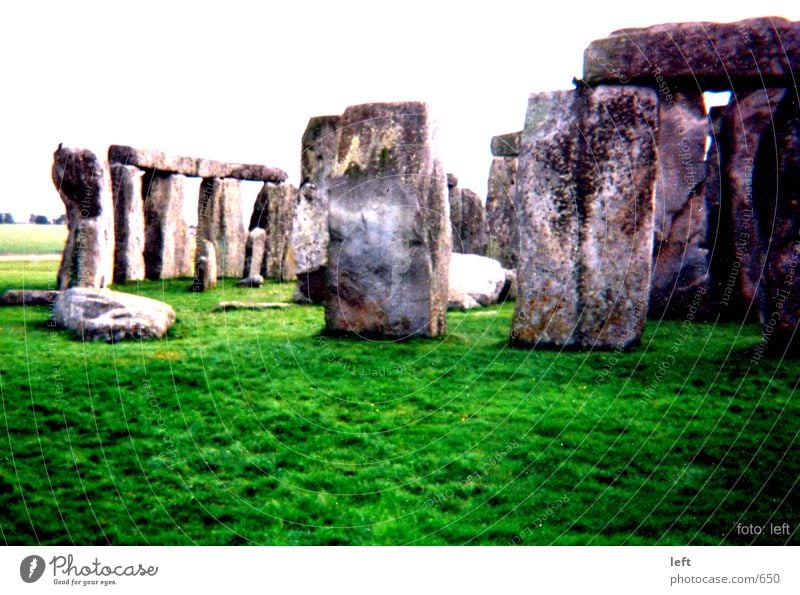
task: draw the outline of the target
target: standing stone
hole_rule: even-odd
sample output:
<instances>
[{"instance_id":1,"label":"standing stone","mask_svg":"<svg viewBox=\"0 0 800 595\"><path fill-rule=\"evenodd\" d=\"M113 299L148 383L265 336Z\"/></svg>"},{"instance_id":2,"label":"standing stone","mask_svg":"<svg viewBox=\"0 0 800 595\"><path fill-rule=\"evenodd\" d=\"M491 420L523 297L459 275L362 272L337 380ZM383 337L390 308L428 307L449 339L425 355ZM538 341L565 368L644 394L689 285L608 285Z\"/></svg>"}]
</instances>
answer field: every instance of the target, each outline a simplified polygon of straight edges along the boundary
<instances>
[{"instance_id":1,"label":"standing stone","mask_svg":"<svg viewBox=\"0 0 800 595\"><path fill-rule=\"evenodd\" d=\"M239 180L228 178L204 178L200 187L198 207L197 241L208 240L214 243L219 274L224 277L241 277L244 269L245 246L244 229L242 219L240 185Z\"/></svg>"},{"instance_id":2,"label":"standing stone","mask_svg":"<svg viewBox=\"0 0 800 595\"><path fill-rule=\"evenodd\" d=\"M104 161L87 149L70 149L59 146L54 155L52 178L55 186L66 207L68 232L57 281L59 290L74 287L104 288L112 282L114 250L114 212L109 171Z\"/></svg>"},{"instance_id":3,"label":"standing stone","mask_svg":"<svg viewBox=\"0 0 800 595\"><path fill-rule=\"evenodd\" d=\"M760 232L762 251L764 255L763 296L761 303L761 315L763 322L763 334L767 350L781 357L786 352L794 354L800 353L800 243L800 113L796 93L785 93L775 110L773 123L767 129L756 157L754 175L754 201Z\"/></svg>"},{"instance_id":4,"label":"standing stone","mask_svg":"<svg viewBox=\"0 0 800 595\"><path fill-rule=\"evenodd\" d=\"M329 241L328 221L329 199L327 189L327 179L336 160L337 137L336 132L341 116L322 116L310 118L302 139L301 166L301 185L297 196L289 244L298 281L297 289L293 298L297 303L323 303L325 298L325 280L327 272L327 252Z\"/></svg>"},{"instance_id":5,"label":"standing stone","mask_svg":"<svg viewBox=\"0 0 800 595\"><path fill-rule=\"evenodd\" d=\"M341 116L319 116L310 118L302 138L301 163L301 185L308 183L319 185L326 180L336 159L337 141L337 130Z\"/></svg>"},{"instance_id":6,"label":"standing stone","mask_svg":"<svg viewBox=\"0 0 800 595\"><path fill-rule=\"evenodd\" d=\"M330 200L328 264L328 296L326 302L326 330L387 337L436 336L445 332L448 297L448 271L451 248L450 220L445 175L434 151L432 126L426 105L422 103L383 103L352 106L345 111L338 130L337 157L329 183Z\"/></svg>"},{"instance_id":7,"label":"standing stone","mask_svg":"<svg viewBox=\"0 0 800 595\"><path fill-rule=\"evenodd\" d=\"M113 191L115 231L114 272L114 283L143 280L145 276L144 249L145 242L144 209L142 193L142 177L144 172L136 167L113 163L110 167Z\"/></svg>"},{"instance_id":8,"label":"standing stone","mask_svg":"<svg viewBox=\"0 0 800 595\"><path fill-rule=\"evenodd\" d=\"M488 240L487 255L500 261L503 266L508 269L516 269L519 256L519 213L514 201L518 162L518 157L508 157L502 156L493 158L489 173L487 198L486 203L486 216L489 236Z\"/></svg>"},{"instance_id":9,"label":"standing stone","mask_svg":"<svg viewBox=\"0 0 800 595\"><path fill-rule=\"evenodd\" d=\"M144 203L145 235L145 245L144 256L146 278L153 280L192 276L192 243L189 236L189 231L183 216L185 176L178 174L171 174L151 170L145 174L142 182L146 197Z\"/></svg>"},{"instance_id":10,"label":"standing stone","mask_svg":"<svg viewBox=\"0 0 800 595\"><path fill-rule=\"evenodd\" d=\"M215 288L218 282L218 275L216 251L213 243L208 240L201 240L196 261L194 282L192 290L200 292Z\"/></svg>"},{"instance_id":11,"label":"standing stone","mask_svg":"<svg viewBox=\"0 0 800 595\"><path fill-rule=\"evenodd\" d=\"M461 239L464 252L468 254L485 255L488 243L488 227L486 222L485 211L482 199L475 193L468 189L461 189Z\"/></svg>"},{"instance_id":12,"label":"standing stone","mask_svg":"<svg viewBox=\"0 0 800 595\"><path fill-rule=\"evenodd\" d=\"M480 198L471 190L459 188L457 178L452 174L447 174L448 193L452 231L453 252L457 253L485 255L488 241L488 231L483 204Z\"/></svg>"},{"instance_id":13,"label":"standing stone","mask_svg":"<svg viewBox=\"0 0 800 595\"><path fill-rule=\"evenodd\" d=\"M628 86L534 94L530 97L521 145L516 201L520 208L520 259L518 269L518 292L511 340L522 345L594 348L625 348L639 343L643 329L650 283L653 234L653 196L655 173L654 133L656 118L656 95L651 89Z\"/></svg>"},{"instance_id":14,"label":"standing stone","mask_svg":"<svg viewBox=\"0 0 800 595\"><path fill-rule=\"evenodd\" d=\"M244 278L252 278L262 274L264 263L264 258L266 247L266 231L259 227L250 230L247 235L244 274Z\"/></svg>"},{"instance_id":15,"label":"standing stone","mask_svg":"<svg viewBox=\"0 0 800 595\"><path fill-rule=\"evenodd\" d=\"M758 320L762 299L761 275L764 262L759 228L753 202L755 160L761 147L768 150L762 141L764 134L772 128L774 115L777 105L786 94L786 89L759 89L735 93L729 105L722 110L720 132L716 135L721 159L719 229L712 266L718 292L722 291L722 303L730 303L729 313L734 320Z\"/></svg>"},{"instance_id":16,"label":"standing stone","mask_svg":"<svg viewBox=\"0 0 800 595\"><path fill-rule=\"evenodd\" d=\"M710 129L702 95L696 92L683 92L673 89L672 100L659 102L659 126L656 140L658 167L655 196L654 249L652 283L649 308L651 317L685 318L690 311L696 316L699 309L705 316L708 305L709 290L708 209L702 189L706 173L705 146Z\"/></svg>"},{"instance_id":17,"label":"standing stone","mask_svg":"<svg viewBox=\"0 0 800 595\"><path fill-rule=\"evenodd\" d=\"M265 278L272 278L284 280L294 280L296 271L284 269L284 258L292 231L293 219L295 215L297 189L289 184L283 184L277 185L265 182L256 200L250 222L250 229L263 228L266 232L264 263L261 273Z\"/></svg>"}]
</instances>

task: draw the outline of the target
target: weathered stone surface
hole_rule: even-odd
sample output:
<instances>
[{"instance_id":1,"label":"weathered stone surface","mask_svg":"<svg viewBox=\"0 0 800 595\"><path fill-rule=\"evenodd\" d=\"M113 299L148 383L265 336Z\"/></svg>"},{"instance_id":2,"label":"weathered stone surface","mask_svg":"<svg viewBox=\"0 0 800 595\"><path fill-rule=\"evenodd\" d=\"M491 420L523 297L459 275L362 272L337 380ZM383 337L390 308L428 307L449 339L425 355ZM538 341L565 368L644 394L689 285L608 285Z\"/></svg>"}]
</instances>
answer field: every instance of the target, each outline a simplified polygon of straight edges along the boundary
<instances>
[{"instance_id":1,"label":"weathered stone surface","mask_svg":"<svg viewBox=\"0 0 800 595\"><path fill-rule=\"evenodd\" d=\"M492 305L499 302L509 281L515 277L514 273L503 268L499 262L493 259L473 254L462 254L453 252L449 269L449 292L448 309L465 310L480 306Z\"/></svg>"},{"instance_id":2,"label":"weathered stone surface","mask_svg":"<svg viewBox=\"0 0 800 595\"><path fill-rule=\"evenodd\" d=\"M729 105L721 110L719 132L716 136L721 161L720 178L719 232L716 237L712 267L714 280L723 318L735 320L757 320L763 296L760 283L764 261L761 236L753 203L755 160L760 150L770 150L763 143L764 134L772 129L774 114L778 104L786 94L786 89L760 89L734 94Z\"/></svg>"},{"instance_id":3,"label":"weathered stone surface","mask_svg":"<svg viewBox=\"0 0 800 595\"><path fill-rule=\"evenodd\" d=\"M175 313L168 304L148 298L106 289L72 288L60 293L54 302L53 319L58 326L73 331L77 337L83 340L100 340L115 342L126 339L162 338L175 320Z\"/></svg>"},{"instance_id":4,"label":"weathered stone surface","mask_svg":"<svg viewBox=\"0 0 800 595\"><path fill-rule=\"evenodd\" d=\"M0 295L0 306L51 306L60 292L56 290L8 290Z\"/></svg>"},{"instance_id":5,"label":"weathered stone surface","mask_svg":"<svg viewBox=\"0 0 800 595\"><path fill-rule=\"evenodd\" d=\"M534 94L530 97L523 134L516 193L521 215L521 246L517 280L519 289L512 330L512 341L523 345L592 348L626 348L639 342L644 323L650 282L653 234L653 190L655 175L655 155L653 137L656 120L656 96L652 90L628 86Z\"/></svg>"},{"instance_id":6,"label":"weathered stone surface","mask_svg":"<svg viewBox=\"0 0 800 595\"><path fill-rule=\"evenodd\" d=\"M461 189L454 185L448 184L448 194L450 206L450 214L452 229L452 236L453 252L472 254L485 255L488 242L488 231L483 202L475 193L468 189Z\"/></svg>"},{"instance_id":7,"label":"weathered stone surface","mask_svg":"<svg viewBox=\"0 0 800 595\"><path fill-rule=\"evenodd\" d=\"M294 260L297 276L317 270L327 265L327 250L329 241L328 222L329 200L327 192L320 186L308 183L301 186L295 207L290 238L290 244L293 250Z\"/></svg>"},{"instance_id":8,"label":"weathered stone surface","mask_svg":"<svg viewBox=\"0 0 800 595\"><path fill-rule=\"evenodd\" d=\"M498 157L515 157L519 156L520 150L522 131L515 132L494 136L491 141L491 151L493 156Z\"/></svg>"},{"instance_id":9,"label":"weathered stone surface","mask_svg":"<svg viewBox=\"0 0 800 595\"><path fill-rule=\"evenodd\" d=\"M213 243L208 240L201 240L195 265L195 275L192 290L202 292L216 287L218 282L218 273L216 251Z\"/></svg>"},{"instance_id":10,"label":"weathered stone surface","mask_svg":"<svg viewBox=\"0 0 800 595\"><path fill-rule=\"evenodd\" d=\"M707 247L708 231L708 210L702 190L706 174L705 145L710 131L702 94L674 90L672 102L659 102L659 126L656 143L658 170L655 194L654 251L649 313L651 317L684 318L690 310L693 315L706 314L710 295L709 252Z\"/></svg>"},{"instance_id":11,"label":"weathered stone surface","mask_svg":"<svg viewBox=\"0 0 800 595\"><path fill-rule=\"evenodd\" d=\"M308 183L319 185L326 180L336 159L337 139L336 131L341 116L319 116L310 118L302 138L301 163L301 185Z\"/></svg>"},{"instance_id":12,"label":"weathered stone surface","mask_svg":"<svg viewBox=\"0 0 800 595\"><path fill-rule=\"evenodd\" d=\"M277 168L254 164L227 163L209 159L169 155L157 150L139 149L121 145L110 145L108 152L109 162L135 166L144 169L151 169L193 177L212 178L227 178L273 182L278 183L285 181L287 177L287 173Z\"/></svg>"},{"instance_id":13,"label":"weathered stone surface","mask_svg":"<svg viewBox=\"0 0 800 595\"><path fill-rule=\"evenodd\" d=\"M54 154L52 177L55 186L66 207L68 234L58 274L58 288L81 287L102 288L111 283L113 278L114 237L114 214L110 175L106 164L88 149L69 149L60 145Z\"/></svg>"},{"instance_id":14,"label":"weathered stone surface","mask_svg":"<svg viewBox=\"0 0 800 595\"><path fill-rule=\"evenodd\" d=\"M328 263L328 298L326 302L326 331L391 337L436 336L445 332L451 235L445 174L434 152L433 133L427 106L422 103L384 103L352 106L344 112L337 134L337 160L331 172Z\"/></svg>"},{"instance_id":15,"label":"weathered stone surface","mask_svg":"<svg viewBox=\"0 0 800 595\"><path fill-rule=\"evenodd\" d=\"M800 252L800 110L796 94L792 92L784 95L775 110L773 124L767 127L755 163L753 203L756 211L764 256L763 293L760 305L765 349L779 357L785 353L800 354Z\"/></svg>"},{"instance_id":16,"label":"weathered stone surface","mask_svg":"<svg viewBox=\"0 0 800 595\"><path fill-rule=\"evenodd\" d=\"M327 297L327 266L322 267L306 272L297 274L297 286L291 301L296 303L307 304L321 304L325 302Z\"/></svg>"},{"instance_id":17,"label":"weathered stone surface","mask_svg":"<svg viewBox=\"0 0 800 595\"><path fill-rule=\"evenodd\" d=\"M266 233L264 264L261 272L264 277L286 280L294 280L296 271L284 269L284 257L292 235L294 217L296 212L297 190L293 185L287 184L278 185L265 183L258 195L250 222L250 229L263 228Z\"/></svg>"},{"instance_id":18,"label":"weathered stone surface","mask_svg":"<svg viewBox=\"0 0 800 595\"><path fill-rule=\"evenodd\" d=\"M145 245L144 256L146 277L152 280L182 277L191 277L193 273L193 242L183 215L185 176L151 171L145 173L142 183L146 197L144 203L145 233Z\"/></svg>"},{"instance_id":19,"label":"weathered stone surface","mask_svg":"<svg viewBox=\"0 0 800 595\"><path fill-rule=\"evenodd\" d=\"M266 247L266 231L259 227L250 230L247 235L244 274L245 277L254 277L257 275L261 276L264 265L264 258Z\"/></svg>"},{"instance_id":20,"label":"weathered stone surface","mask_svg":"<svg viewBox=\"0 0 800 595\"><path fill-rule=\"evenodd\" d=\"M251 288L259 288L263 286L265 280L263 276L259 274L255 275L249 276L241 280L236 285L240 287Z\"/></svg>"},{"instance_id":21,"label":"weathered stone surface","mask_svg":"<svg viewBox=\"0 0 800 595\"><path fill-rule=\"evenodd\" d=\"M591 85L606 83L631 83L656 86L664 90L660 76L674 80L682 80L697 89L710 90L730 90L732 80L736 89L748 86L760 88L766 85L786 85L800 74L800 23L774 17L766 17L724 24L705 22L662 24L640 29L626 29L614 32L607 38L593 41L584 53L584 80Z\"/></svg>"},{"instance_id":22,"label":"weathered stone surface","mask_svg":"<svg viewBox=\"0 0 800 595\"><path fill-rule=\"evenodd\" d=\"M240 185L239 180L228 178L204 178L200 186L198 208L197 241L208 240L212 242L216 250L217 263L219 275L225 277L241 277L244 270L245 248L245 233L242 219Z\"/></svg>"},{"instance_id":23,"label":"weathered stone surface","mask_svg":"<svg viewBox=\"0 0 800 595\"><path fill-rule=\"evenodd\" d=\"M500 261L505 268L516 269L519 255L519 213L514 201L518 162L517 157L495 157L492 162L489 174L487 199L486 204L486 216L488 231L487 255Z\"/></svg>"},{"instance_id":24,"label":"weathered stone surface","mask_svg":"<svg viewBox=\"0 0 800 595\"><path fill-rule=\"evenodd\" d=\"M144 280L145 276L144 247L145 243L144 204L142 193L142 181L143 171L137 167L113 163L110 168L113 193L115 233L114 268L113 278L115 283Z\"/></svg>"}]
</instances>

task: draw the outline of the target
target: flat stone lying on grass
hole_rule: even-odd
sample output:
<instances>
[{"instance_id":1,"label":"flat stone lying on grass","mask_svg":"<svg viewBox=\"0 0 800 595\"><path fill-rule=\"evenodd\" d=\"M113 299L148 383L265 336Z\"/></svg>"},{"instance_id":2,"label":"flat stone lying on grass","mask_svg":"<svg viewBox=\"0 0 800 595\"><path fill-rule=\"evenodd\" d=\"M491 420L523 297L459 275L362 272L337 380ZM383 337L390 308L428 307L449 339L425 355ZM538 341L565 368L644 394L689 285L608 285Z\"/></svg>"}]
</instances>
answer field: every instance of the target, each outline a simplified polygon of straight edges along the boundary
<instances>
[{"instance_id":1,"label":"flat stone lying on grass","mask_svg":"<svg viewBox=\"0 0 800 595\"><path fill-rule=\"evenodd\" d=\"M500 263L494 259L472 254L453 253L450 261L449 278L448 309L453 310L465 310L497 303L507 296L511 285L515 282L516 274L513 270L504 269Z\"/></svg>"},{"instance_id":2,"label":"flat stone lying on grass","mask_svg":"<svg viewBox=\"0 0 800 595\"><path fill-rule=\"evenodd\" d=\"M280 309L288 308L291 304L280 302L256 302L234 301L224 301L217 304L212 311L247 310Z\"/></svg>"},{"instance_id":3,"label":"flat stone lying on grass","mask_svg":"<svg viewBox=\"0 0 800 595\"><path fill-rule=\"evenodd\" d=\"M162 338L175 320L175 313L171 306L163 302L136 295L104 289L80 288L71 288L57 295L54 305L53 319L57 326L73 331L78 338L85 340L103 340L109 342L116 342L126 339Z\"/></svg>"},{"instance_id":4,"label":"flat stone lying on grass","mask_svg":"<svg viewBox=\"0 0 800 595\"><path fill-rule=\"evenodd\" d=\"M253 288L259 288L263 286L264 282L264 278L261 274L257 274L245 278L241 280L236 285L240 287Z\"/></svg>"},{"instance_id":5,"label":"flat stone lying on grass","mask_svg":"<svg viewBox=\"0 0 800 595\"><path fill-rule=\"evenodd\" d=\"M12 289L0 294L0 306L39 306L43 305L50 306L59 294L58 290L14 290Z\"/></svg>"}]
</instances>

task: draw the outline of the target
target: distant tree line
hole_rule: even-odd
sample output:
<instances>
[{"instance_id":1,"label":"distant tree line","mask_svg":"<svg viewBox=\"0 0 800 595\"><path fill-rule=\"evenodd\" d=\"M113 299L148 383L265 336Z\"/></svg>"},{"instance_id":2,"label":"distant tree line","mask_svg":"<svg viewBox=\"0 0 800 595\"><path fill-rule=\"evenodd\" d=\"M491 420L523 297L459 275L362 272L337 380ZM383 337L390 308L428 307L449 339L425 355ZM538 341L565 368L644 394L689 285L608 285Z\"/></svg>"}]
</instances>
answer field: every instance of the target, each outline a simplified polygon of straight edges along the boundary
<instances>
[{"instance_id":1,"label":"distant tree line","mask_svg":"<svg viewBox=\"0 0 800 595\"><path fill-rule=\"evenodd\" d=\"M51 221L47 216L32 214L29 217L29 224L46 225L52 224L57 225L61 225L66 224L66 216L64 213ZM0 213L0 224L14 224L15 221L11 213L5 212L7 213Z\"/></svg>"}]
</instances>

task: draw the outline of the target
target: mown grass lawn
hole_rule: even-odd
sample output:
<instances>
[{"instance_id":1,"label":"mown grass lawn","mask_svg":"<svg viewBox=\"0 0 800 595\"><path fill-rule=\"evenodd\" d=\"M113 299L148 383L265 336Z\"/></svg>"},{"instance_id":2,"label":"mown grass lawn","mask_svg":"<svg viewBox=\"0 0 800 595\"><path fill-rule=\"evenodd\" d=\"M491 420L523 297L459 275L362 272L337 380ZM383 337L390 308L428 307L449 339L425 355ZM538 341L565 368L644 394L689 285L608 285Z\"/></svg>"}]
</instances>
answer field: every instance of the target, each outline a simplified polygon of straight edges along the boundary
<instances>
[{"instance_id":1,"label":"mown grass lawn","mask_svg":"<svg viewBox=\"0 0 800 595\"><path fill-rule=\"evenodd\" d=\"M0 226L0 255L13 254L57 254L62 252L67 235L67 229L66 225L7 224Z\"/></svg>"},{"instance_id":2,"label":"mown grass lawn","mask_svg":"<svg viewBox=\"0 0 800 595\"><path fill-rule=\"evenodd\" d=\"M98 544L738 544L754 541L735 527L789 523L796 532L800 470L797 442L800 419L797 394L800 361L763 360L752 366L751 351L760 339L757 326L649 323L642 348L626 354L525 351L507 346L512 304L449 315L449 334L443 339L388 343L322 337L323 309L309 306L254 312L210 312L223 299L289 300L291 286L272 283L259 290L236 289L231 281L201 296L187 291L189 280L130 284L120 289L163 300L174 306L178 319L165 341L86 345L48 327L48 308L0 308L0 391L4 440L0 441L0 528L5 543ZM51 286L57 263L0 263L0 288ZM797 543L797 536L769 536L765 530L755 543Z\"/></svg>"}]
</instances>

